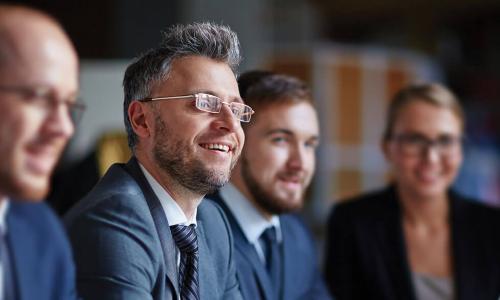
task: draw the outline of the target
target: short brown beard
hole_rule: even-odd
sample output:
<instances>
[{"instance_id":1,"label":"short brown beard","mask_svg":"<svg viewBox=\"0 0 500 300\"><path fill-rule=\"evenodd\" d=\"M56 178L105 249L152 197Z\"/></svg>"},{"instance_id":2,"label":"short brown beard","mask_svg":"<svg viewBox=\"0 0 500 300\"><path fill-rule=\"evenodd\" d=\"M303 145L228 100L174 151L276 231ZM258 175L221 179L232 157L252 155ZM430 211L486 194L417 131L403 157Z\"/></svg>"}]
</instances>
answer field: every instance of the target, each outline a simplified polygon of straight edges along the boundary
<instances>
[{"instance_id":1,"label":"short brown beard","mask_svg":"<svg viewBox=\"0 0 500 300\"><path fill-rule=\"evenodd\" d=\"M258 182L256 181L254 176L251 173L249 165L250 164L244 155L242 155L241 160L241 174L244 181L250 193L257 204L258 205L267 212L271 214L276 215L287 213L290 213L298 211L303 207L303 195L301 196L302 198L297 204L291 204L287 202L275 197L271 194L262 189Z\"/></svg>"}]
</instances>

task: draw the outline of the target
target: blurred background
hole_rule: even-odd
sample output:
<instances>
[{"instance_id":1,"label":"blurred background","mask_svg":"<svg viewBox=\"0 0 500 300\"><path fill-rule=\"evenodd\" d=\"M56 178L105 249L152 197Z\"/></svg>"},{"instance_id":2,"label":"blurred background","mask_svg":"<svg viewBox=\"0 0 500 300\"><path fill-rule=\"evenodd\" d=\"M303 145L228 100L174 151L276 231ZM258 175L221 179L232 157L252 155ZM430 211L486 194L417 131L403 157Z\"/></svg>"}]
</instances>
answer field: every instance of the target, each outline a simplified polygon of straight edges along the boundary
<instances>
[{"instance_id":1,"label":"blurred background","mask_svg":"<svg viewBox=\"0 0 500 300\"><path fill-rule=\"evenodd\" d=\"M239 35L244 58L240 71L258 68L268 68L300 77L311 85L320 115L322 130L322 144L320 148L316 175L305 214L315 229L322 228L331 204L345 197L382 186L388 179L387 166L380 151L379 144L387 103L392 95L405 84L417 81L439 81L449 86L460 98L466 109L468 121L466 130L465 161L456 185L459 191L500 207L500 162L498 133L500 129L500 2L492 0L422 0L415 3L393 0L366 1L360 0L184 0L150 1L116 0L54 1L14 1L44 9L60 20L73 40L81 58L81 95L88 107L57 171L52 202L63 210L72 202L71 195L79 197L89 190L115 157L126 159L128 152L117 146L123 134L122 91L121 82L126 65L138 54L160 42L160 31L173 24L197 21L213 21L231 26Z\"/></svg>"}]
</instances>

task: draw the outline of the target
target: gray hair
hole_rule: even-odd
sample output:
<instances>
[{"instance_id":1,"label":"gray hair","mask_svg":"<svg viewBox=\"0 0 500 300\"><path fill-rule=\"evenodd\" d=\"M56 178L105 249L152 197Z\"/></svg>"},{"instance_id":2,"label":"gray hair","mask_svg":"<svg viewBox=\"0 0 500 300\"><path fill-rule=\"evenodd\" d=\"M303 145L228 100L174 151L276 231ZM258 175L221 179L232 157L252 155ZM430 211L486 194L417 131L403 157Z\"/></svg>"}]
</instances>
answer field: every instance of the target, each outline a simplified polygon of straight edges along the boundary
<instances>
[{"instance_id":1,"label":"gray hair","mask_svg":"<svg viewBox=\"0 0 500 300\"><path fill-rule=\"evenodd\" d=\"M235 73L241 59L239 42L236 34L227 26L210 23L193 23L186 25L174 25L164 32L162 41L158 47L149 50L138 57L126 69L123 82L124 92L124 121L128 137L128 142L130 149L134 152L137 141L137 137L132 128L128 115L128 107L132 101L142 99L150 96L153 87L167 79L172 63L175 59L187 56L203 56L217 61L226 63Z\"/></svg>"}]
</instances>

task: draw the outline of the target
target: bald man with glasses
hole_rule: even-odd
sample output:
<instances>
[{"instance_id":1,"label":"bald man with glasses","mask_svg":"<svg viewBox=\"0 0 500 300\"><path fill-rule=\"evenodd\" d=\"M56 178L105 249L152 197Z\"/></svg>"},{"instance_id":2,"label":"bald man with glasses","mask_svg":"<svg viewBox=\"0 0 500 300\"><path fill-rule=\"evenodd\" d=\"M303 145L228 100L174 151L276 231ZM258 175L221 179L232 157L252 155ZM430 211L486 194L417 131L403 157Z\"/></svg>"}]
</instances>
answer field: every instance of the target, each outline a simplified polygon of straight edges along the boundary
<instances>
[{"instance_id":1,"label":"bald man with glasses","mask_svg":"<svg viewBox=\"0 0 500 300\"><path fill-rule=\"evenodd\" d=\"M43 12L26 7L1 4L0 9L0 126L0 230L0 299L37 299L46 300L75 298L75 272L69 244L62 226L48 206L41 202L48 192L51 174L68 140L74 132L75 116L80 115L84 107L76 101L78 90L78 59L73 45L57 21Z\"/></svg>"}]
</instances>

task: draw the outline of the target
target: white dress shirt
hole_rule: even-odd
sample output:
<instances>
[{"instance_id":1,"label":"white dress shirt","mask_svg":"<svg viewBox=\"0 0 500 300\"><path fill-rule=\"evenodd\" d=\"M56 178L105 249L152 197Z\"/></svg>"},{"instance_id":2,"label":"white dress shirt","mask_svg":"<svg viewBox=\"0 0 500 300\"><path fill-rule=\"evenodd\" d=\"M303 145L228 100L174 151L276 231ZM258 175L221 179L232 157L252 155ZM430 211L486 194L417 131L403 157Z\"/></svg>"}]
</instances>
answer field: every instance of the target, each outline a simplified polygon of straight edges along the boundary
<instances>
[{"instance_id":1,"label":"white dress shirt","mask_svg":"<svg viewBox=\"0 0 500 300\"><path fill-rule=\"evenodd\" d=\"M264 264L265 262L265 256L262 248L259 242L259 239L262 233L269 227L274 226L276 231L276 236L278 243L282 243L282 236L279 218L277 215L273 215L270 220L266 219L257 209L235 186L229 183L219 190L223 200L235 217L247 240L254 246L259 257Z\"/></svg>"},{"instance_id":2,"label":"white dress shirt","mask_svg":"<svg viewBox=\"0 0 500 300\"><path fill-rule=\"evenodd\" d=\"M7 227L6 220L6 216L9 205L9 201L5 197L0 203L0 240L0 250L6 250L8 249L6 245L5 246L6 240ZM3 299L5 291L4 283L4 267L3 262L4 261L0 260L0 299ZM9 257L4 253L0 253L3 257Z\"/></svg>"}]
</instances>

